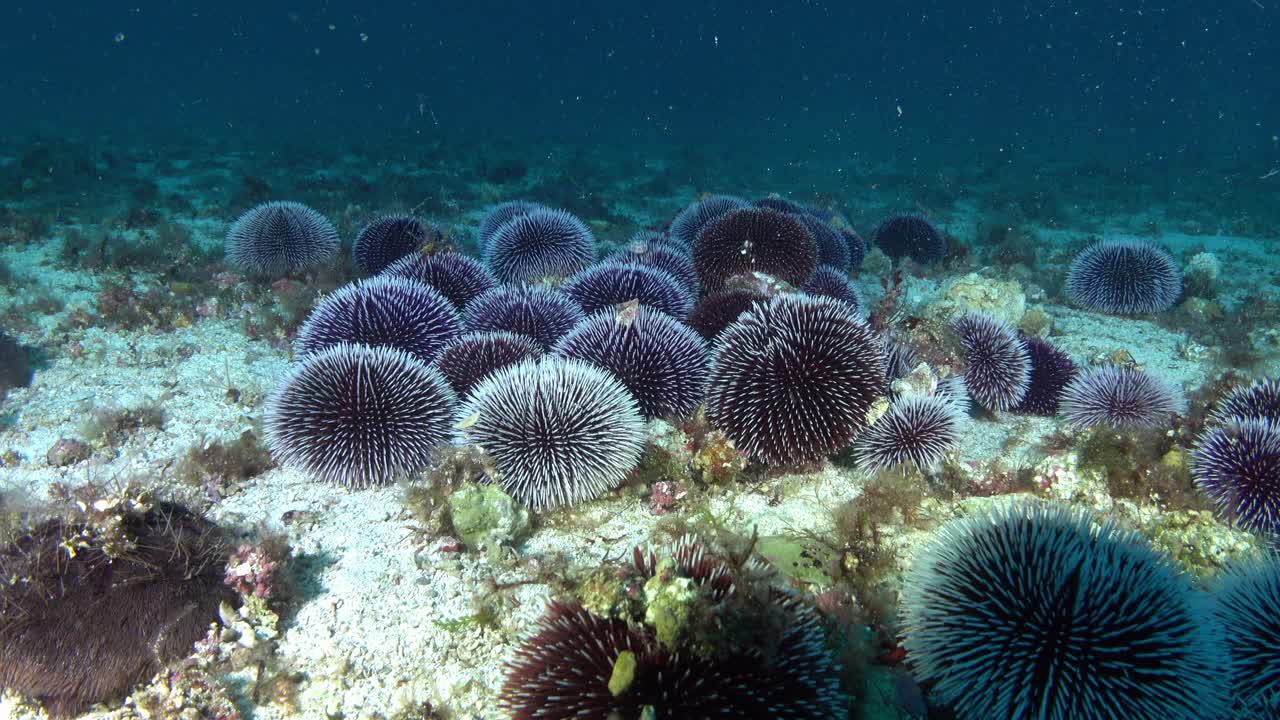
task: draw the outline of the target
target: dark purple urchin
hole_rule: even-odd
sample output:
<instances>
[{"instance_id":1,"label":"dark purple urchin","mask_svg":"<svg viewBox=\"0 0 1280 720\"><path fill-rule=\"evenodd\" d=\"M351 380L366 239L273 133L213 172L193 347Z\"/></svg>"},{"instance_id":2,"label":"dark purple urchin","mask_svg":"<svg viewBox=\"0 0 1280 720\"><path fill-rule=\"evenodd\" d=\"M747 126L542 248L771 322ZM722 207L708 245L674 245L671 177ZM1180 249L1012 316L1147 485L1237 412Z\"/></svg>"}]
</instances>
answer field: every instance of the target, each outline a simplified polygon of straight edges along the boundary
<instances>
[{"instance_id":1,"label":"dark purple urchin","mask_svg":"<svg viewBox=\"0 0 1280 720\"><path fill-rule=\"evenodd\" d=\"M516 217L529 214L533 211L546 208L538 203L520 200L501 203L491 208L482 220L478 229L478 244L481 249L487 248L493 236L502 225Z\"/></svg>"},{"instance_id":2,"label":"dark purple urchin","mask_svg":"<svg viewBox=\"0 0 1280 720\"><path fill-rule=\"evenodd\" d=\"M730 438L738 450L753 459L774 465L820 460L848 444L865 426L868 409L886 390L883 346L864 322L850 315L846 305L833 299L791 294L752 305L716 339L707 399L707 419Z\"/></svg>"},{"instance_id":3,"label":"dark purple urchin","mask_svg":"<svg viewBox=\"0 0 1280 720\"><path fill-rule=\"evenodd\" d=\"M458 414L459 439L483 449L496 467L495 478L514 499L535 508L569 505L591 499L617 486L637 464L644 442L644 423L633 397L610 373L577 360L549 357L536 361L525 361L496 371L477 384Z\"/></svg>"},{"instance_id":4,"label":"dark purple urchin","mask_svg":"<svg viewBox=\"0 0 1280 720\"><path fill-rule=\"evenodd\" d=\"M733 210L744 208L749 206L745 200L727 195L711 195L692 204L675 217L669 229L670 238L688 249L692 249L701 231L708 223Z\"/></svg>"},{"instance_id":5,"label":"dark purple urchin","mask_svg":"<svg viewBox=\"0 0 1280 720\"><path fill-rule=\"evenodd\" d=\"M660 241L633 238L627 247L608 256L605 262L643 266L669 274L691 293L696 293L698 289L698 281L690 256L671 245Z\"/></svg>"},{"instance_id":6,"label":"dark purple urchin","mask_svg":"<svg viewBox=\"0 0 1280 720\"><path fill-rule=\"evenodd\" d=\"M921 360L917 352L901 338L885 333L881 338L886 360L886 375L889 382L905 377L920 364Z\"/></svg>"},{"instance_id":7,"label":"dark purple urchin","mask_svg":"<svg viewBox=\"0 0 1280 720\"><path fill-rule=\"evenodd\" d=\"M1161 312L1173 306L1181 294L1181 273L1174 258L1163 248L1144 241L1103 241L1086 248L1072 262L1066 280L1067 293L1072 302L1087 309L1112 314L1143 314Z\"/></svg>"},{"instance_id":8,"label":"dark purple urchin","mask_svg":"<svg viewBox=\"0 0 1280 720\"><path fill-rule=\"evenodd\" d=\"M411 279L432 287L445 297L461 312L473 299L497 286L497 281L488 268L474 259L452 251L427 254L415 253L392 264L383 271L382 275Z\"/></svg>"},{"instance_id":9,"label":"dark purple urchin","mask_svg":"<svg viewBox=\"0 0 1280 720\"><path fill-rule=\"evenodd\" d=\"M950 326L960 339L965 359L964 380L969 393L978 404L992 411L1005 411L1016 407L1026 395L1031 380L1031 359L1027 348L1008 324L982 312L969 312L954 320Z\"/></svg>"},{"instance_id":10,"label":"dark purple urchin","mask_svg":"<svg viewBox=\"0 0 1280 720\"><path fill-rule=\"evenodd\" d=\"M1230 419L1222 424L1210 428L1201 438L1191 454L1192 475L1199 490L1211 499L1222 513L1250 531L1272 535L1280 534L1280 421L1269 419Z\"/></svg>"},{"instance_id":11,"label":"dark purple urchin","mask_svg":"<svg viewBox=\"0 0 1280 720\"><path fill-rule=\"evenodd\" d=\"M575 301L562 293L545 288L525 287L498 287L477 297L468 307L464 316L464 325L469 332L508 331L532 337L543 349L549 349L575 325L584 318L584 313Z\"/></svg>"},{"instance_id":12,"label":"dark purple urchin","mask_svg":"<svg viewBox=\"0 0 1280 720\"><path fill-rule=\"evenodd\" d=\"M543 208L535 208L527 213L517 215L498 227L484 247L485 262L500 281L510 284L555 284L587 267L593 262L595 254L595 240L587 226L577 217L566 211Z\"/></svg>"},{"instance_id":13,"label":"dark purple urchin","mask_svg":"<svg viewBox=\"0 0 1280 720\"><path fill-rule=\"evenodd\" d=\"M320 213L299 202L266 202L249 210L231 224L225 240L225 252L228 263L245 272L263 275L280 275L308 270L331 260L338 253L339 243L337 233L332 224Z\"/></svg>"},{"instance_id":14,"label":"dark purple urchin","mask_svg":"<svg viewBox=\"0 0 1280 720\"><path fill-rule=\"evenodd\" d=\"M660 718L759 720L847 720L849 699L839 689L838 668L831 660L823 632L814 613L789 600L777 603L782 628L777 642L767 651L727 651L704 655L691 648L666 649L643 627L631 626L624 620L599 618L577 604L551 603L536 632L521 644L508 664L508 675L500 694L500 708L514 720L609 720L613 718L642 718L647 706ZM621 653L630 652L636 663L632 679L616 694L609 688Z\"/></svg>"},{"instance_id":15,"label":"dark purple urchin","mask_svg":"<svg viewBox=\"0 0 1280 720\"><path fill-rule=\"evenodd\" d=\"M783 212L762 208L749 208L731 211L706 224L693 247L694 265L702 285L708 292L723 289L728 281L735 276L758 272L769 275L797 287L802 286L816 269L817 247L811 234L799 220Z\"/></svg>"},{"instance_id":16,"label":"dark purple urchin","mask_svg":"<svg viewBox=\"0 0 1280 720\"><path fill-rule=\"evenodd\" d=\"M222 603L235 603L235 593L223 583L229 551L220 529L189 510L176 504L156 503L148 509L123 511L105 528L78 521L49 520L17 533L7 547L0 547L0 692L11 692L39 702L48 714L58 719L79 715L97 703L119 703L134 684L146 681L170 663L192 654L194 642L204 638Z\"/></svg>"},{"instance_id":17,"label":"dark purple urchin","mask_svg":"<svg viewBox=\"0 0 1280 720\"><path fill-rule=\"evenodd\" d=\"M1027 350L1031 365L1030 378L1027 391L1022 400L1011 410L1020 414L1054 416L1058 413L1059 399L1064 389L1078 375L1078 367L1069 355L1059 350L1047 341L1037 337L1028 337L1023 339L1023 343Z\"/></svg>"},{"instance_id":18,"label":"dark purple urchin","mask_svg":"<svg viewBox=\"0 0 1280 720\"><path fill-rule=\"evenodd\" d=\"M910 466L920 470L930 470L938 466L946 454L958 445L968 410L964 400L945 395L903 397L892 402L886 412L859 435L854 445L855 456L859 465L874 473L900 466Z\"/></svg>"},{"instance_id":19,"label":"dark purple urchin","mask_svg":"<svg viewBox=\"0 0 1280 720\"><path fill-rule=\"evenodd\" d=\"M665 314L641 305L617 310L603 310L587 318L562 339L554 350L557 355L583 361L608 371L620 380L637 401L641 412L646 418L679 417L689 414L700 404L705 393L707 364L707 353L704 340L689 327Z\"/></svg>"},{"instance_id":20,"label":"dark purple urchin","mask_svg":"<svg viewBox=\"0 0 1280 720\"><path fill-rule=\"evenodd\" d=\"M844 239L850 255L849 264L849 272L856 273L860 270L866 255L867 249L866 241L857 233L851 230L845 229L838 229L838 231Z\"/></svg>"},{"instance_id":21,"label":"dark purple urchin","mask_svg":"<svg viewBox=\"0 0 1280 720\"><path fill-rule=\"evenodd\" d=\"M755 200L752 204L756 207L770 209L779 211L794 215L814 215L813 209L801 203L795 202L777 195L772 195Z\"/></svg>"},{"instance_id":22,"label":"dark purple urchin","mask_svg":"<svg viewBox=\"0 0 1280 720\"><path fill-rule=\"evenodd\" d=\"M402 474L427 467L433 449L449 439L456 396L442 375L411 355L393 348L342 344L306 357L295 366L267 403L264 426L268 448L277 461L323 480L353 487L389 484Z\"/></svg>"},{"instance_id":23,"label":"dark purple urchin","mask_svg":"<svg viewBox=\"0 0 1280 720\"><path fill-rule=\"evenodd\" d=\"M461 321L452 304L442 295L427 285L398 277L378 276L349 284L323 298L300 328L294 344L295 354L304 355L318 352L341 343L358 343L366 345L395 347L410 353L424 362L431 363L443 347L461 334Z\"/></svg>"},{"instance_id":24,"label":"dark purple urchin","mask_svg":"<svg viewBox=\"0 0 1280 720\"><path fill-rule=\"evenodd\" d=\"M844 236L818 217L808 214L802 214L796 216L807 228L815 241L818 254L817 261L820 266L824 265L833 267L842 272L847 272L851 264L851 253Z\"/></svg>"},{"instance_id":25,"label":"dark purple urchin","mask_svg":"<svg viewBox=\"0 0 1280 720\"><path fill-rule=\"evenodd\" d=\"M909 215L901 215L887 219L877 227L873 235L874 241L886 255L895 260L907 257L921 264L932 264L940 261L946 256L947 244L945 237L928 221L921 217Z\"/></svg>"},{"instance_id":26,"label":"dark purple urchin","mask_svg":"<svg viewBox=\"0 0 1280 720\"><path fill-rule=\"evenodd\" d=\"M642 304L682 321L687 318L692 307L693 299L689 291L670 274L644 266L604 261L571 277L560 290L574 300L588 314L634 300Z\"/></svg>"},{"instance_id":27,"label":"dark purple urchin","mask_svg":"<svg viewBox=\"0 0 1280 720\"><path fill-rule=\"evenodd\" d=\"M438 228L424 220L410 215L392 215L377 218L359 232L353 244L352 257L357 272L363 275L371 275L379 273L398 260L412 254L417 254L428 242L438 242L443 236Z\"/></svg>"},{"instance_id":28,"label":"dark purple urchin","mask_svg":"<svg viewBox=\"0 0 1280 720\"><path fill-rule=\"evenodd\" d=\"M1075 428L1108 427L1116 429L1159 427L1168 421L1170 415L1183 411L1184 402L1181 396L1160 379L1141 370L1123 366L1108 365L1091 368L1082 372L1064 388L1059 398L1059 415Z\"/></svg>"},{"instance_id":29,"label":"dark purple urchin","mask_svg":"<svg viewBox=\"0 0 1280 720\"><path fill-rule=\"evenodd\" d=\"M1240 387L1233 390L1220 400L1209 414L1209 421L1217 423L1223 423L1232 418L1247 419L1268 419L1280 421L1280 383L1275 380L1262 380L1245 387Z\"/></svg>"},{"instance_id":30,"label":"dark purple urchin","mask_svg":"<svg viewBox=\"0 0 1280 720\"><path fill-rule=\"evenodd\" d=\"M1214 601L1213 613L1221 629L1226 659L1226 674L1236 706L1236 718L1254 720L1272 720L1280 713L1277 703L1280 699L1280 556L1270 552L1262 555L1235 562L1213 580L1212 594Z\"/></svg>"},{"instance_id":31,"label":"dark purple urchin","mask_svg":"<svg viewBox=\"0 0 1280 720\"><path fill-rule=\"evenodd\" d=\"M494 332L467 333L446 346L436 360L435 366L447 380L459 398L466 398L477 383L498 369L526 360L537 359L543 355L543 350L534 339L524 335L502 331Z\"/></svg>"},{"instance_id":32,"label":"dark purple urchin","mask_svg":"<svg viewBox=\"0 0 1280 720\"><path fill-rule=\"evenodd\" d=\"M769 296L755 290L743 288L733 288L712 293L702 298L692 309L687 322L698 333L709 342L715 340L724 329L735 320L755 302L767 300Z\"/></svg>"},{"instance_id":33,"label":"dark purple urchin","mask_svg":"<svg viewBox=\"0 0 1280 720\"><path fill-rule=\"evenodd\" d=\"M845 302L851 306L854 312L860 312L862 307L861 299L845 273L837 268L821 264L801 290L810 295L828 297Z\"/></svg>"}]
</instances>

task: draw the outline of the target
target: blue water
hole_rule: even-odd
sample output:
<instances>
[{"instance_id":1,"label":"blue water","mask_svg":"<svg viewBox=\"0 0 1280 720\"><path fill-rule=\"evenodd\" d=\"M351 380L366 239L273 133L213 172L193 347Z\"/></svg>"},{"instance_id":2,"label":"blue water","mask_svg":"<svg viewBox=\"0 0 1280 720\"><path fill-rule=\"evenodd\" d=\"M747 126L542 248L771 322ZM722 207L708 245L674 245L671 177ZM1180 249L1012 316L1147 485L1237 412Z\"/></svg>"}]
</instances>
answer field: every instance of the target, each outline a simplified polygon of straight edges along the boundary
<instances>
[{"instance_id":1,"label":"blue water","mask_svg":"<svg viewBox=\"0 0 1280 720\"><path fill-rule=\"evenodd\" d=\"M822 154L965 158L974 163L995 163L1030 154L1041 161L1095 156L1113 162L1185 157L1187 167L1227 157L1263 171L1276 162L1280 121L1278 11L1269 0L1219 2L854 3L782 2L512 3L481 0L464 3L397 2L375 3L7 3L0 11L0 92L4 97L6 133L39 132L164 138L201 135L232 138L249 146L305 137L324 143L357 145L399 135L483 138L553 137L589 145L720 143L778 163Z\"/></svg>"}]
</instances>

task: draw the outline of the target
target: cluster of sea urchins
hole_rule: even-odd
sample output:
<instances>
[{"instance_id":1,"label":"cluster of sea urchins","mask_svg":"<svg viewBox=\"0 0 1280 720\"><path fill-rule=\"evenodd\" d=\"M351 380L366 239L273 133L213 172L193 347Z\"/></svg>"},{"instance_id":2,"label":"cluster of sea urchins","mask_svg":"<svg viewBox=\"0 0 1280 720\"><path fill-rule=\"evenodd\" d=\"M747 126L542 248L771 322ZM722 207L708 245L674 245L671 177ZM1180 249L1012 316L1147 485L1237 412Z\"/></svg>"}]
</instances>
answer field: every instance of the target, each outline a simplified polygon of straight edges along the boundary
<instances>
[{"instance_id":1,"label":"cluster of sea urchins","mask_svg":"<svg viewBox=\"0 0 1280 720\"><path fill-rule=\"evenodd\" d=\"M618 570L618 594L615 607L586 607L577 601L551 602L533 634L523 641L510 661L498 704L511 720L609 720L615 718L736 718L742 720L845 720L849 715L849 697L840 686L840 672L828 648L827 637L816 613L797 598L763 586L744 593L736 585L747 580L693 540L684 537L672 550L634 549L632 563ZM667 600L679 588L685 612L677 619ZM643 598L644 607L626 605L627 595Z\"/></svg>"},{"instance_id":2,"label":"cluster of sea urchins","mask_svg":"<svg viewBox=\"0 0 1280 720\"><path fill-rule=\"evenodd\" d=\"M1219 401L1209 416L1207 426L1191 454L1192 475L1199 490L1213 501L1221 513L1248 530L1272 537L1280 533L1280 382L1265 380L1234 390Z\"/></svg>"},{"instance_id":3,"label":"cluster of sea urchins","mask_svg":"<svg viewBox=\"0 0 1280 720\"><path fill-rule=\"evenodd\" d=\"M826 213L775 197L752 203L714 195L681 212L669 234L645 230L621 251L595 263L595 242L585 223L567 212L517 200L494 207L479 227L484 263L438 246L439 235L429 224L404 215L380 218L361 231L354 256L361 271L381 273L339 289L322 300L302 327L295 344L299 361L269 401L265 428L269 446L282 463L323 479L355 486L380 485L426 467L437 447L451 439L479 446L493 462L494 476L519 500L537 507L579 502L618 485L638 462L645 419L688 416L702 404L714 377L707 415L747 457L770 463L814 462L849 444L864 425L869 406L885 391L884 347L858 316L861 303L845 274L853 259L864 252L856 235L830 224ZM256 236L240 221L232 238L268 236L285 208L264 207ZM287 248L302 244L284 235L275 244ZM767 344L773 358L762 363L758 351ZM692 318L695 296L709 293Z\"/></svg>"}]
</instances>

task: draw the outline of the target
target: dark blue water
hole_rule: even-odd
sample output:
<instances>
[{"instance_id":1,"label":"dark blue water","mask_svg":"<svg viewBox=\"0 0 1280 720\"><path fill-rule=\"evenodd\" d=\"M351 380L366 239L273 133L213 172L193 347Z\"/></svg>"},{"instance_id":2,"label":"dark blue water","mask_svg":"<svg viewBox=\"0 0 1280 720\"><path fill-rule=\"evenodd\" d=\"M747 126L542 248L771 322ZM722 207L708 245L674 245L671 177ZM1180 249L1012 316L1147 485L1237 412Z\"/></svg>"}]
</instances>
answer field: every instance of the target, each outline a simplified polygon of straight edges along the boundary
<instances>
[{"instance_id":1,"label":"dark blue water","mask_svg":"<svg viewBox=\"0 0 1280 720\"><path fill-rule=\"evenodd\" d=\"M300 138L347 146L395 137L552 138L591 145L716 143L778 162L820 154L965 158L984 164L1029 155L1040 161L1091 155L1112 160L1182 157L1189 168L1228 156L1261 174L1280 158L1280 52L1273 0L1141 2L860 3L780 2L513 3L478 0L467 2L6 3L0 14L0 84L6 132L228 137L249 146Z\"/></svg>"}]
</instances>

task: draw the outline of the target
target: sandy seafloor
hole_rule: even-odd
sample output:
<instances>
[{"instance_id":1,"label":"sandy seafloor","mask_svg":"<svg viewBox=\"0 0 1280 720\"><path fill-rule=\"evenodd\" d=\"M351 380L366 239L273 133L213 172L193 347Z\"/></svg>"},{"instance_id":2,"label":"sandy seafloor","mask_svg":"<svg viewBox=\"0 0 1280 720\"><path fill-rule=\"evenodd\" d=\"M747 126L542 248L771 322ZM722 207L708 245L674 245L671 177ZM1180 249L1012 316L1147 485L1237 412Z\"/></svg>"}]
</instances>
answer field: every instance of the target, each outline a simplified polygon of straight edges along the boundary
<instances>
[{"instance_id":1,"label":"sandy seafloor","mask_svg":"<svg viewBox=\"0 0 1280 720\"><path fill-rule=\"evenodd\" d=\"M494 630L459 621L475 615L477 596L491 583L519 582L530 575L522 562L497 563L479 554L442 552L440 541L415 534L398 487L356 491L313 482L298 472L273 467L207 507L212 519L245 532L263 528L286 533L294 557L303 559L308 590L288 617L277 651L281 663L305 674L294 713L272 702L251 706L244 674L232 679L242 711L254 718L384 718L425 702L455 718L496 719L495 695L503 680L503 661L540 615L551 589L535 583L518 587ZM11 389L0 408L0 450L14 451L21 462L2 471L5 496L40 499L52 482L115 482L137 477L173 484L163 471L192 446L210 440L230 440L255 425L267 396L289 366L288 350L245 335L237 317L207 317L167 332L93 328L72 331L77 353L57 352L59 319L77 307L90 308L103 280L119 271L70 268L58 260L59 227L45 243L0 249L0 257L19 281L0 289L0 309L6 309L42 289L63 298L67 307L16 334L24 344L53 348L27 388ZM1038 290L1026 282L1027 306L1041 308L1054 319L1053 342L1080 360L1126 349L1139 364L1189 391L1219 372L1213 353L1155 319L1104 316L1065 306L1057 290ZM778 475L758 483L710 489L712 511L744 533L756 526L762 536L823 524L836 503L857 496L865 479L858 471L830 466L805 477ZM518 550L521 559L562 556L589 568L647 541L654 522L644 490L628 488L581 506L548 514ZM1008 452L1039 468L1064 467L1049 493L1105 511L1116 510L1141 527L1161 512L1155 503L1115 503L1095 486L1070 476L1070 457L1034 457L1033 442L1056 427L1053 418L974 418L959 453L961 463L977 468ZM1181 256L1192 249L1212 251L1222 264L1220 298L1227 306L1252 288L1275 282L1274 260L1264 239L1166 231L1149 238ZM50 467L45 454L61 437L78 437L87 407L134 407L160 401L167 416L162 428L140 429L118 449L66 468ZM636 206L614 205L625 222L614 221L605 235L616 240L643 226L663 223L702 188L677 186L664 198ZM1095 217L1081 227L1021 227L1041 241L1123 235L1144 224L1138 217ZM242 207L171 217L206 247L219 247L227 224ZM907 305L920 310L936 300L947 282L983 264L907 278ZM963 242L974 243L974 214L957 205L939 223ZM485 204L479 203L431 218L463 227L477 223ZM999 499L931 503L924 513L942 521L959 510ZM1225 557L1249 545L1248 537L1223 527L1217 546ZM903 567L910 562L910 549L929 538L929 530L914 530L899 538ZM879 295L879 277L865 273L855 279L869 305ZM790 188L717 186L709 189L751 197ZM197 192L174 173L157 180L169 192ZM492 200L523 198L519 186L491 189ZM1266 356L1250 374L1274 377L1279 366ZM894 717L896 704L888 697L879 716ZM868 236L871 218L856 218L855 227ZM228 385L241 391L238 403L226 399ZM366 218L380 208L345 209ZM146 273L136 273L127 282L151 283ZM286 523L285 515L307 517L307 521ZM342 207L320 207L332 218ZM1062 274L1062 264L1045 272Z\"/></svg>"}]
</instances>

